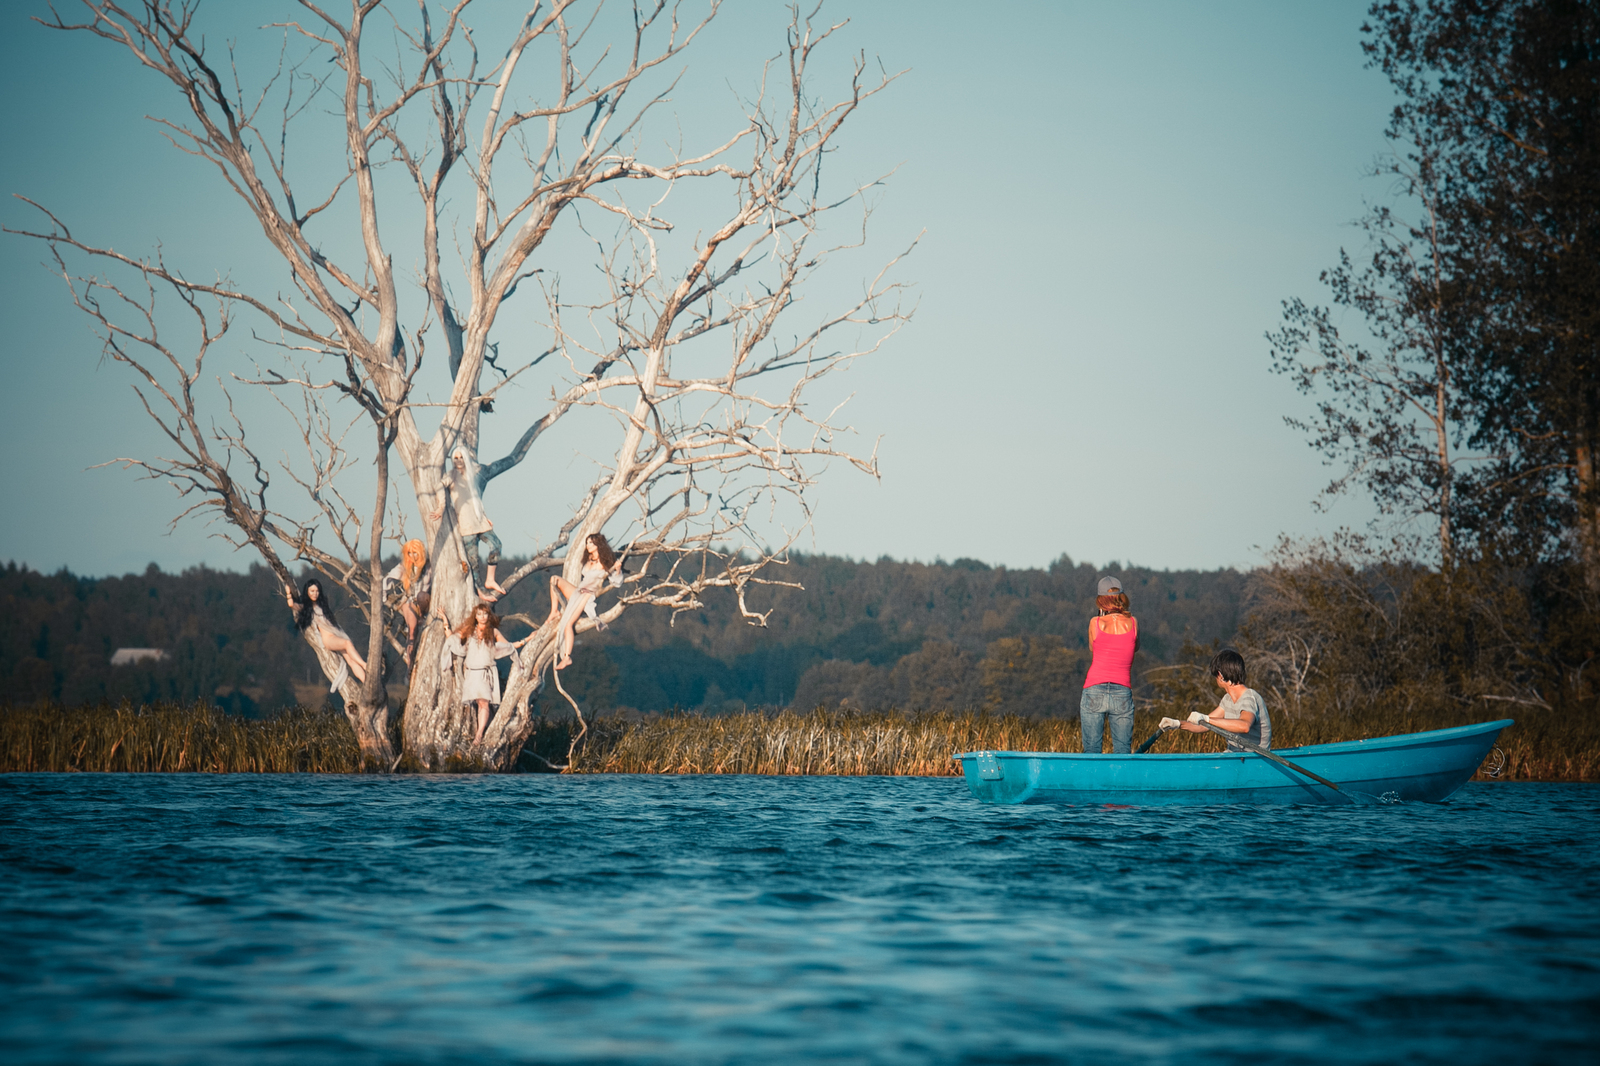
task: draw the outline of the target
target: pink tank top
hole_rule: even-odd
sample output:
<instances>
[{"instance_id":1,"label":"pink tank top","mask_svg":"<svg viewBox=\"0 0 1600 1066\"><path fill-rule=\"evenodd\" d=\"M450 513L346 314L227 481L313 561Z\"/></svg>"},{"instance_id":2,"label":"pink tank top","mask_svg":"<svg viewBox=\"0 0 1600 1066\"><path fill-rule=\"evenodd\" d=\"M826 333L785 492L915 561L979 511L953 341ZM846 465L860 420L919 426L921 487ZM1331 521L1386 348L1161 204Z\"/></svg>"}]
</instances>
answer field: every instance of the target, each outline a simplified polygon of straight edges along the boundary
<instances>
[{"instance_id":1,"label":"pink tank top","mask_svg":"<svg viewBox=\"0 0 1600 1066\"><path fill-rule=\"evenodd\" d=\"M1085 688L1104 683L1113 683L1131 688L1131 668L1137 637L1137 622L1133 619L1133 626L1127 633L1113 634L1100 629L1093 644L1093 660L1084 683Z\"/></svg>"}]
</instances>

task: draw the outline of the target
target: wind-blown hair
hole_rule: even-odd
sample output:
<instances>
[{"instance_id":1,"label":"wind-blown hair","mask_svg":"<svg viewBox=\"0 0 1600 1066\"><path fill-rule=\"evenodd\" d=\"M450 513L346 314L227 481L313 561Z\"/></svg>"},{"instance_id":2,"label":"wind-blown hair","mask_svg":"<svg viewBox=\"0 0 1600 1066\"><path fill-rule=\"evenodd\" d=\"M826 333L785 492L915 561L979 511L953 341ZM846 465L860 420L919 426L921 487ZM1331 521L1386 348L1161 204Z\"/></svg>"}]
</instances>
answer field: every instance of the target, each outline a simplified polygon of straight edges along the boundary
<instances>
[{"instance_id":1,"label":"wind-blown hair","mask_svg":"<svg viewBox=\"0 0 1600 1066\"><path fill-rule=\"evenodd\" d=\"M471 638L475 633L477 626L476 622L478 611L482 610L487 614L488 624L487 633L492 641L493 635L500 627L501 618L485 605L479 604L474 606L463 623L454 630L454 634L464 642Z\"/></svg>"},{"instance_id":2,"label":"wind-blown hair","mask_svg":"<svg viewBox=\"0 0 1600 1066\"><path fill-rule=\"evenodd\" d=\"M314 585L318 591L317 603L321 606L322 612L328 624L337 627L334 611L326 589L318 578L312 577L306 580L300 591L295 617L296 626L301 630L307 629L313 621L313 604L308 592Z\"/></svg>"},{"instance_id":3,"label":"wind-blown hair","mask_svg":"<svg viewBox=\"0 0 1600 1066\"><path fill-rule=\"evenodd\" d=\"M401 585L408 594L412 586L419 578L428 561L425 547L422 541L414 539L408 541L402 546L401 555L402 562Z\"/></svg>"},{"instance_id":4,"label":"wind-blown hair","mask_svg":"<svg viewBox=\"0 0 1600 1066\"><path fill-rule=\"evenodd\" d=\"M1098 596L1096 600L1097 606L1100 610L1131 616L1129 599L1126 593L1119 591L1113 594Z\"/></svg>"},{"instance_id":5,"label":"wind-blown hair","mask_svg":"<svg viewBox=\"0 0 1600 1066\"><path fill-rule=\"evenodd\" d=\"M596 550L600 564L609 571L615 563L616 557L614 552L605 536L600 533L592 533L586 539L586 546L584 550L584 562L587 562L588 554L588 546L592 545Z\"/></svg>"}]
</instances>

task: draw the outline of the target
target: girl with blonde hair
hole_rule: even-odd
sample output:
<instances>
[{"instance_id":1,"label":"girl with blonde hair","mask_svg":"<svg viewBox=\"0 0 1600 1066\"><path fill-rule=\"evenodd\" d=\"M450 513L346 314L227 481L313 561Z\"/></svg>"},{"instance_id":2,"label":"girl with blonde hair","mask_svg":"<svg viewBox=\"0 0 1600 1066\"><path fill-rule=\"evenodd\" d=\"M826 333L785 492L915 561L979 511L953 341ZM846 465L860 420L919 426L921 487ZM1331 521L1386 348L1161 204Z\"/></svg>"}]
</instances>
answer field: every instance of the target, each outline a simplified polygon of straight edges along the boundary
<instances>
[{"instance_id":1,"label":"girl with blonde hair","mask_svg":"<svg viewBox=\"0 0 1600 1066\"><path fill-rule=\"evenodd\" d=\"M426 549L421 540L411 539L402 546L400 562L385 575L383 582L385 596L391 583L397 582L401 589L399 608L406 621L408 630L407 648L403 657L407 667L411 665L417 626L420 618L426 616L431 606L431 592L432 572L428 565Z\"/></svg>"}]
</instances>

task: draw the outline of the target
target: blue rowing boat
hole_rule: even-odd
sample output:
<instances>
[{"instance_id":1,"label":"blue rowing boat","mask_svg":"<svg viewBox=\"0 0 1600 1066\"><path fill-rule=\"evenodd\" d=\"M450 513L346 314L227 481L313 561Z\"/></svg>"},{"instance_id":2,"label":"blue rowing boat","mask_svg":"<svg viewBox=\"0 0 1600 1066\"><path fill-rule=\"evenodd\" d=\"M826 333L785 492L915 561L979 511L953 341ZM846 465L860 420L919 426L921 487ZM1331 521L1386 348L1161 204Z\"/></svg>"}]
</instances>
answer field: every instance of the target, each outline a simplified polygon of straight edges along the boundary
<instances>
[{"instance_id":1,"label":"blue rowing boat","mask_svg":"<svg viewBox=\"0 0 1600 1066\"><path fill-rule=\"evenodd\" d=\"M1511 719L1395 736L1284 749L1275 753L1338 786L1335 790L1289 767L1250 752L1223 751L1213 754L1098 755L1048 752L977 751L958 754L971 794L985 802L999 804L1051 803L1153 805L1190 804L1344 804L1364 800L1440 802L1471 778Z\"/></svg>"}]
</instances>

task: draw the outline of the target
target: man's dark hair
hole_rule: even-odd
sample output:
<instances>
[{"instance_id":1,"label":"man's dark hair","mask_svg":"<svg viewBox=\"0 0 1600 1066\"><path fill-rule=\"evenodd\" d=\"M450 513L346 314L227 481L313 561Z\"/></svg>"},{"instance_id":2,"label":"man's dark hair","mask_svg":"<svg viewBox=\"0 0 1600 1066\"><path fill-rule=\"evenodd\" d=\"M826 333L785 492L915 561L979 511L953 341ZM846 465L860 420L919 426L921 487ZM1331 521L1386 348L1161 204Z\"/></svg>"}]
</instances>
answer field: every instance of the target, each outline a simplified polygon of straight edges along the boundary
<instances>
[{"instance_id":1,"label":"man's dark hair","mask_svg":"<svg viewBox=\"0 0 1600 1066\"><path fill-rule=\"evenodd\" d=\"M1246 666L1242 656L1236 649L1226 648L1218 652L1211 661L1211 669L1214 675L1219 675L1229 684L1241 685L1246 684Z\"/></svg>"}]
</instances>

